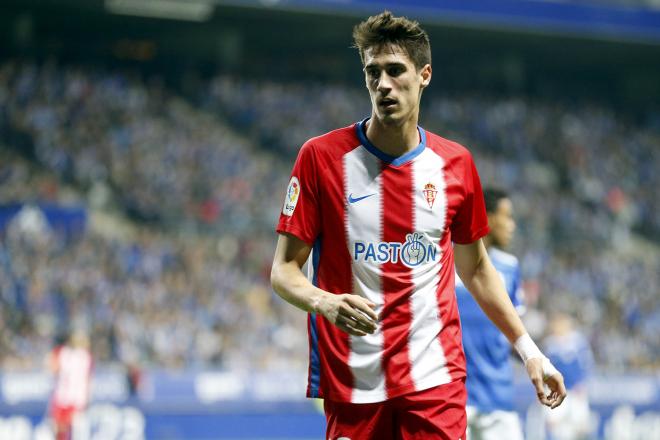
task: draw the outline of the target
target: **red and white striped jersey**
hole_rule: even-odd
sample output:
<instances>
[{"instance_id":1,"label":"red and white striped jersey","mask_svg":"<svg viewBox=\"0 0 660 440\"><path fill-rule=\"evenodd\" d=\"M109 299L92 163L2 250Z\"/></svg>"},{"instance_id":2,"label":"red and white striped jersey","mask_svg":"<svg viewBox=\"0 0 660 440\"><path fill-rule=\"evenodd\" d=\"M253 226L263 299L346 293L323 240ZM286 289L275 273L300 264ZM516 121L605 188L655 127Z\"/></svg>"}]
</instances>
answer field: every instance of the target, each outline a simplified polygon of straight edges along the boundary
<instances>
[{"instance_id":1,"label":"red and white striped jersey","mask_svg":"<svg viewBox=\"0 0 660 440\"><path fill-rule=\"evenodd\" d=\"M362 337L354 337L340 330L320 315L310 314L308 321L310 356L307 396L357 403L377 402L408 393L422 390L463 378L466 373L459 318L454 289L454 264L452 242L464 244L475 242L489 231L480 181L470 153L464 147L419 128L420 145L401 157L391 157L374 147L365 136L365 121L311 139L304 144L295 163L277 229L278 233L289 233L313 246L310 275L315 285L329 292L358 294L374 302L381 320L375 333Z\"/></svg>"},{"instance_id":2,"label":"red and white striped jersey","mask_svg":"<svg viewBox=\"0 0 660 440\"><path fill-rule=\"evenodd\" d=\"M75 348L67 346L62 346L53 352L56 373L52 404L57 407L72 407L79 410L85 408L88 404L90 389L90 381L93 363L91 354L88 350L81 348Z\"/></svg>"}]
</instances>

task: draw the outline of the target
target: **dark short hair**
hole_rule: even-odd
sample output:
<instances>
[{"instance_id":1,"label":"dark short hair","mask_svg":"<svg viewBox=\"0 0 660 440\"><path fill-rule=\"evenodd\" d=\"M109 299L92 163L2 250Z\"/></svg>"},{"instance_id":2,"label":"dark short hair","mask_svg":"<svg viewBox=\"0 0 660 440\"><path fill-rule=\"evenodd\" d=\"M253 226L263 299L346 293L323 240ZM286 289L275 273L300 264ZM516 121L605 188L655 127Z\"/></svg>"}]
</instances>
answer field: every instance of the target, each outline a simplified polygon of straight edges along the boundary
<instances>
[{"instance_id":1,"label":"dark short hair","mask_svg":"<svg viewBox=\"0 0 660 440\"><path fill-rule=\"evenodd\" d=\"M419 23L404 17L394 17L389 10L368 18L354 27L353 32L354 47L358 49L363 65L365 60L364 53L369 48L382 46L388 44L396 44L405 50L417 69L421 69L427 64L431 64L431 56L430 41L427 33L420 27Z\"/></svg>"},{"instance_id":2,"label":"dark short hair","mask_svg":"<svg viewBox=\"0 0 660 440\"><path fill-rule=\"evenodd\" d=\"M487 213L493 213L497 211L497 207L500 201L503 199L509 198L509 194L505 190L491 187L486 187L483 191L486 208Z\"/></svg>"}]
</instances>

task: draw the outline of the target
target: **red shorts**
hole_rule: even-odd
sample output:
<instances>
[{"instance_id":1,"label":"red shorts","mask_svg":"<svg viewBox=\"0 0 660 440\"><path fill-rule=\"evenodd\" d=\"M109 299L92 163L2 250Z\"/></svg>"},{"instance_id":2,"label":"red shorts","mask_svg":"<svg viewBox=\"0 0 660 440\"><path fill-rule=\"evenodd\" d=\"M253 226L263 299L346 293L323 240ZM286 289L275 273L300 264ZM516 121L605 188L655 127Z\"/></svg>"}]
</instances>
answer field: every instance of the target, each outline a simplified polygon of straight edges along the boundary
<instances>
[{"instance_id":1,"label":"red shorts","mask_svg":"<svg viewBox=\"0 0 660 440\"><path fill-rule=\"evenodd\" d=\"M72 424L73 418L78 411L77 407L71 406L59 406L55 405L51 407L51 416L57 425L64 426L69 426Z\"/></svg>"},{"instance_id":2,"label":"red shorts","mask_svg":"<svg viewBox=\"0 0 660 440\"><path fill-rule=\"evenodd\" d=\"M336 402L325 400L324 405L327 422L326 440L425 440L429 439L460 440L465 439L467 421L465 408L467 396L464 380L460 380L425 390L393 398L383 402L363 404Z\"/></svg>"}]
</instances>

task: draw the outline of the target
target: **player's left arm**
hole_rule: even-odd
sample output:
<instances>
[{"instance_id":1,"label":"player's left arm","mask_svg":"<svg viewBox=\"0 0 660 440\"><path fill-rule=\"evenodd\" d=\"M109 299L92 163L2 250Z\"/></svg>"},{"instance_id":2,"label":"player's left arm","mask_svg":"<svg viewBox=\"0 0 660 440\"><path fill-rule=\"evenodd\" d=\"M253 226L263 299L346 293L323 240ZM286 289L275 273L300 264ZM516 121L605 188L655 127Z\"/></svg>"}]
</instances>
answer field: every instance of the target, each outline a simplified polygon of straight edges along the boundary
<instances>
[{"instance_id":1,"label":"player's left arm","mask_svg":"<svg viewBox=\"0 0 660 440\"><path fill-rule=\"evenodd\" d=\"M491 262L483 242L480 239L470 244L455 244L454 249L456 270L461 279L484 312L516 348L523 359L530 379L535 387L540 402L547 406L554 408L560 405L566 396L566 391L563 380L563 376L554 368L530 338L516 310L513 305L501 279ZM544 382L550 389L550 394L546 395L543 386Z\"/></svg>"}]
</instances>

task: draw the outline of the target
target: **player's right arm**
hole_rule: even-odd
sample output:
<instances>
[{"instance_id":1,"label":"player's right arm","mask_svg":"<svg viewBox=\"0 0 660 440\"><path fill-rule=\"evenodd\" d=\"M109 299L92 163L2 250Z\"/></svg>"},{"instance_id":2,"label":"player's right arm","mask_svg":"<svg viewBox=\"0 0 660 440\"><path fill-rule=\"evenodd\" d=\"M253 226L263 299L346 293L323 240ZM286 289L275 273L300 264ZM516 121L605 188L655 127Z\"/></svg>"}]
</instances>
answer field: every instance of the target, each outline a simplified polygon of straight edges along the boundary
<instances>
[{"instance_id":1,"label":"player's right arm","mask_svg":"<svg viewBox=\"0 0 660 440\"><path fill-rule=\"evenodd\" d=\"M364 336L369 333L375 333L378 318L374 310L375 304L358 295L348 294L333 294L314 286L302 272L302 268L310 255L311 247L305 242L291 234L279 234L278 241L271 271L271 284L276 293L285 300L306 312L320 314L340 329L354 336Z\"/></svg>"}]
</instances>

